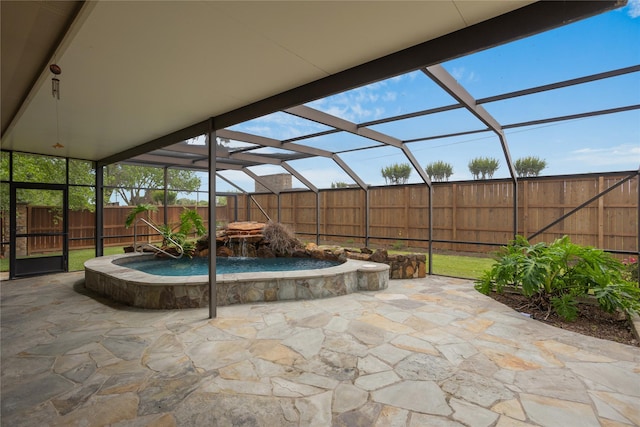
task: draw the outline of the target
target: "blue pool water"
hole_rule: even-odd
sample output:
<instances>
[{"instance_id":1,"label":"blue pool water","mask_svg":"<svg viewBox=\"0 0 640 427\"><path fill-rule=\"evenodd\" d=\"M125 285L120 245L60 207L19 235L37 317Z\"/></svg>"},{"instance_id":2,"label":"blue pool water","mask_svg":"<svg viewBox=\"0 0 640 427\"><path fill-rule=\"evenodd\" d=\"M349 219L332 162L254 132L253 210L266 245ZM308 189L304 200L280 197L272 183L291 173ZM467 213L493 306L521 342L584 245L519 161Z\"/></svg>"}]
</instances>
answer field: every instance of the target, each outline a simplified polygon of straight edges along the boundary
<instances>
[{"instance_id":1,"label":"blue pool water","mask_svg":"<svg viewBox=\"0 0 640 427\"><path fill-rule=\"evenodd\" d=\"M242 273L253 272L308 270L332 267L341 264L337 262L307 258L233 258L217 257L216 262L216 274ZM151 274L163 276L180 276L203 275L208 274L208 258L183 258L181 259L149 259L140 261L128 262L124 266Z\"/></svg>"}]
</instances>

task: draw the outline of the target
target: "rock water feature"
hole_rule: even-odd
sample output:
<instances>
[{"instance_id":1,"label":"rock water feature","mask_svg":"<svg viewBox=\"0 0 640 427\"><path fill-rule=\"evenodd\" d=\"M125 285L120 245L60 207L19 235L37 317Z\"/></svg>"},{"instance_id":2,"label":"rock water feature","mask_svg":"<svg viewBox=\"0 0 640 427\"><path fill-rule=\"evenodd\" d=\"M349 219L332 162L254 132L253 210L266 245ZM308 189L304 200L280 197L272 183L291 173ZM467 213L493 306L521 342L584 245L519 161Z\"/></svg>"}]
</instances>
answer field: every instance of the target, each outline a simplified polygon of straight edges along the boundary
<instances>
[{"instance_id":1,"label":"rock water feature","mask_svg":"<svg viewBox=\"0 0 640 427\"><path fill-rule=\"evenodd\" d=\"M343 262L349 259L386 264L390 266L390 279L402 279L421 278L426 276L426 256L422 254L390 255L385 249L372 250L364 247L360 250L331 246L319 246L313 243L305 245L301 242L289 231L280 224L273 223L267 224L259 222L235 222L229 224L224 229L217 232L216 237L216 255L222 257L250 257L269 258L278 256L307 257ZM197 242L197 255L202 256L208 256L209 246L209 237L205 236ZM280 247L285 239L288 251L277 250L269 238L278 240Z\"/></svg>"}]
</instances>

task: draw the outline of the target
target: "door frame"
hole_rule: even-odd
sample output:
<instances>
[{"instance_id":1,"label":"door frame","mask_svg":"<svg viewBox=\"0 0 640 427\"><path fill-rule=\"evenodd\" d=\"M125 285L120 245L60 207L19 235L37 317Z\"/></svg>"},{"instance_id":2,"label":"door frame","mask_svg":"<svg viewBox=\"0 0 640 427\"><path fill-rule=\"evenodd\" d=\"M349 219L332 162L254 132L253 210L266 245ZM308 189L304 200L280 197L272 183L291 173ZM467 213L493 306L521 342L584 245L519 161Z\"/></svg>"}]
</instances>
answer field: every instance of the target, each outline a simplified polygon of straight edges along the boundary
<instances>
[{"instance_id":1,"label":"door frame","mask_svg":"<svg viewBox=\"0 0 640 427\"><path fill-rule=\"evenodd\" d=\"M9 275L10 279L68 271L68 256L69 246L68 241L69 231L68 218L68 186L63 184L28 183L20 182L10 184L10 270ZM46 233L31 233L27 232L18 234L16 217L17 213L16 192L21 189L46 190L61 191L63 199L62 202L62 215L63 227L62 232ZM52 236L50 235L62 236L62 255L17 259L17 238L40 236Z\"/></svg>"}]
</instances>

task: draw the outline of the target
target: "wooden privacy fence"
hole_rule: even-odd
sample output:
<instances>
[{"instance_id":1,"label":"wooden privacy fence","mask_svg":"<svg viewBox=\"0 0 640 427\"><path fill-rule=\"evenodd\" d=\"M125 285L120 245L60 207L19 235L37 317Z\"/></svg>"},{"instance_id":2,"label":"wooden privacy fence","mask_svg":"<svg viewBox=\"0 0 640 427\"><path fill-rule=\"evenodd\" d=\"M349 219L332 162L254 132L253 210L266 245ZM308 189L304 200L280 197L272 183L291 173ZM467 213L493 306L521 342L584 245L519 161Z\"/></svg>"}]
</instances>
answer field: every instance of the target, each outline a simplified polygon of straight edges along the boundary
<instances>
[{"instance_id":1,"label":"wooden privacy fence","mask_svg":"<svg viewBox=\"0 0 640 427\"><path fill-rule=\"evenodd\" d=\"M104 219L103 224L104 230L105 246L131 245L133 241L133 227L125 228L125 220L133 208L129 206L105 206L104 211ZM69 211L68 221L69 235L69 249L76 249L91 248L95 246L95 213L87 210L81 211ZM59 212L49 207L35 206L27 206L22 210L29 232L40 233L59 231L62 225ZM62 247L61 236L40 236L29 241L27 250L29 254L46 252ZM137 232L144 241L159 241L160 237L155 231L141 223L137 228ZM185 206L167 206L167 224L178 224L180 215ZM137 215L158 224L164 224L164 209L160 206L156 212L151 212ZM217 213L218 221L225 220L229 209L225 206L217 206ZM199 206L197 210L204 220L205 226L208 227L208 206Z\"/></svg>"},{"instance_id":2,"label":"wooden privacy fence","mask_svg":"<svg viewBox=\"0 0 640 427\"><path fill-rule=\"evenodd\" d=\"M317 195L310 191L282 192L278 210L278 196L270 194L254 194L255 198L271 219L288 225L304 240L315 241L317 231L322 242L332 241L362 244L368 236L370 245L400 246L427 249L429 237L429 190L427 185L412 185L374 187L369 190L368 231L367 236L367 196L365 191L355 188L323 190ZM566 234L576 243L613 251L638 252L638 174L634 172L519 179L518 185L517 234L530 236L572 211L577 211L535 237L532 242L551 241ZM511 180L490 180L434 183L432 212L434 249L470 252L489 252L513 238L514 215L513 210L514 186ZM132 207L110 207L104 207L104 227L105 247L132 244L133 228L126 229L123 224ZM237 220L267 221L265 215L246 195L227 197L227 206L218 206L216 212L218 223ZM88 211L70 211L69 217L70 249L89 248L95 245L95 215ZM51 224L53 212L49 208L29 207L29 229L47 232L45 224ZM168 206L167 224L177 223L184 206ZM55 242L42 238L30 248L31 252L44 251L54 247ZM150 218L161 225L164 221L162 208L150 214ZM206 220L208 207L198 207L199 214ZM148 234L147 227L139 227L138 234ZM594 198L611 187L616 187L599 198ZM320 209L316 209L318 198ZM158 240L157 235L150 240Z\"/></svg>"},{"instance_id":3,"label":"wooden privacy fence","mask_svg":"<svg viewBox=\"0 0 640 427\"><path fill-rule=\"evenodd\" d=\"M569 213L577 211L533 238L532 242L551 241L566 234L576 243L614 251L638 252L638 172L578 175L557 177L524 178L518 180L517 233L528 237ZM489 180L439 183L433 183L433 237L435 249L470 252L491 252L514 237L514 186L512 180ZM370 188L369 193L369 244L395 245L416 248L427 248L429 237L429 188L425 185L405 185ZM366 236L366 192L360 189L349 188L328 190L319 192L320 215L319 232L321 241L330 241L363 243ZM316 240L316 193L306 192L281 193L279 221L288 225L307 240ZM264 221L265 217L257 207L245 197L238 197L239 218ZM278 196L270 194L258 194L253 196L272 219L278 220ZM616 187L599 198L595 197L612 187ZM581 205L593 198L592 202L581 208ZM471 244L476 241L487 245Z\"/></svg>"}]
</instances>

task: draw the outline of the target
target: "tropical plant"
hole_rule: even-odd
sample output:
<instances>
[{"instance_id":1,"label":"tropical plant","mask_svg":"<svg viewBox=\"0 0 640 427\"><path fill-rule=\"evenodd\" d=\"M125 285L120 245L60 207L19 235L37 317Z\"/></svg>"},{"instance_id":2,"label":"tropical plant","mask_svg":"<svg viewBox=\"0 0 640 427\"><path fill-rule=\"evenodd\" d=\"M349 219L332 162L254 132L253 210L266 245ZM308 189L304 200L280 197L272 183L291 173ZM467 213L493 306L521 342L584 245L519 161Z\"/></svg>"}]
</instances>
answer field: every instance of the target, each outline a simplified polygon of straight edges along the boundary
<instances>
[{"instance_id":1,"label":"tropical plant","mask_svg":"<svg viewBox=\"0 0 640 427\"><path fill-rule=\"evenodd\" d=\"M484 157L479 157L473 159L469 162L468 167L474 179L478 180L481 179L491 179L499 166L499 160L494 158Z\"/></svg>"},{"instance_id":2,"label":"tropical plant","mask_svg":"<svg viewBox=\"0 0 640 427\"><path fill-rule=\"evenodd\" d=\"M206 228L203 219L196 210L190 209L184 209L180 215L179 232L187 236L192 233L194 233L198 236L203 236L206 232Z\"/></svg>"},{"instance_id":3,"label":"tropical plant","mask_svg":"<svg viewBox=\"0 0 640 427\"><path fill-rule=\"evenodd\" d=\"M547 318L552 311L568 320L574 320L578 313L577 301L582 297L595 297L602 309L608 312L619 310L629 313L640 313L640 288L624 279L624 265L609 254L601 250L571 243L567 235L549 244L542 242L532 245L523 236L518 236L501 250L495 262L475 283L476 290L488 295L492 291L503 292L505 286L513 286L530 299L530 304L539 306L547 311Z\"/></svg>"},{"instance_id":4,"label":"tropical plant","mask_svg":"<svg viewBox=\"0 0 640 427\"><path fill-rule=\"evenodd\" d=\"M517 159L514 163L514 167L518 176L521 177L530 177L539 176L540 172L547 166L546 161L537 157L531 156Z\"/></svg>"},{"instance_id":5,"label":"tropical plant","mask_svg":"<svg viewBox=\"0 0 640 427\"><path fill-rule=\"evenodd\" d=\"M125 220L125 227L128 228L133 224L138 215L138 214L145 213L153 212L157 211L157 207L155 205L147 204L139 204L133 208L128 215Z\"/></svg>"},{"instance_id":6,"label":"tropical plant","mask_svg":"<svg viewBox=\"0 0 640 427\"><path fill-rule=\"evenodd\" d=\"M411 173L412 169L411 165L407 163L401 164L395 164L386 167L381 170L382 175L385 179L385 183L390 184L405 184L408 180Z\"/></svg>"},{"instance_id":7,"label":"tropical plant","mask_svg":"<svg viewBox=\"0 0 640 427\"><path fill-rule=\"evenodd\" d=\"M196 210L191 210L185 208L181 214L179 223L174 225L164 224L159 225L148 219L151 224L159 230L162 237L162 247L166 249L174 247L176 244L182 247L184 255L191 257L195 250L195 244L187 240L189 235L194 233L198 236L203 236L206 232L203 219ZM125 221L125 226L128 228L133 224L138 214L157 210L156 205L142 204L133 208Z\"/></svg>"},{"instance_id":8,"label":"tropical plant","mask_svg":"<svg viewBox=\"0 0 640 427\"><path fill-rule=\"evenodd\" d=\"M627 258L623 259L622 263L624 267L625 273L625 278L630 281L637 283L639 278L639 267L638 258L632 257Z\"/></svg>"},{"instance_id":9,"label":"tropical plant","mask_svg":"<svg viewBox=\"0 0 640 427\"><path fill-rule=\"evenodd\" d=\"M446 162L442 161L437 161L428 164L425 168L426 173L427 173L432 181L440 182L444 181L448 181L449 177L453 174L453 169L452 165Z\"/></svg>"}]
</instances>

